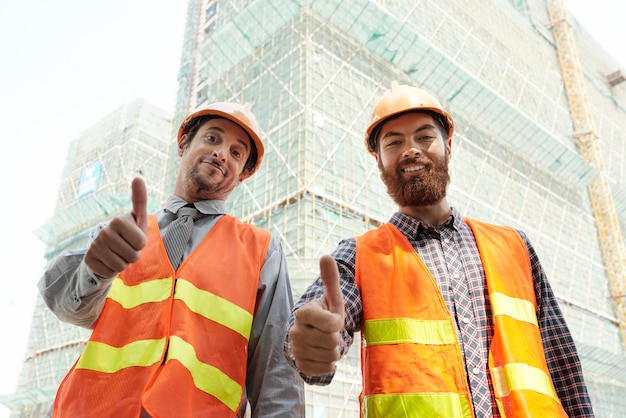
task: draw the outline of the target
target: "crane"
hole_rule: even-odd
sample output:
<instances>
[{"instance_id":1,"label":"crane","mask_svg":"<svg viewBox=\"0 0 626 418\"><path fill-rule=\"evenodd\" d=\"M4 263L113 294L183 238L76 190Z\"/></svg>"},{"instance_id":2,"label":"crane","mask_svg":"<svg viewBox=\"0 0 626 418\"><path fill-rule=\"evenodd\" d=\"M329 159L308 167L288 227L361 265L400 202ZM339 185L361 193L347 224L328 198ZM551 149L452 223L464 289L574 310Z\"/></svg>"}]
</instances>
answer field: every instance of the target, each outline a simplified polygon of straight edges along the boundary
<instances>
[{"instance_id":1,"label":"crane","mask_svg":"<svg viewBox=\"0 0 626 418\"><path fill-rule=\"evenodd\" d=\"M606 176L598 137L595 128L580 62L572 28L569 22L563 0L546 0L553 35L559 60L566 93L581 156L598 169L598 175L590 181L588 188L603 258L606 266L612 297L615 303L617 317L624 347L626 347L626 282L626 246L613 200L611 190Z\"/></svg>"}]
</instances>

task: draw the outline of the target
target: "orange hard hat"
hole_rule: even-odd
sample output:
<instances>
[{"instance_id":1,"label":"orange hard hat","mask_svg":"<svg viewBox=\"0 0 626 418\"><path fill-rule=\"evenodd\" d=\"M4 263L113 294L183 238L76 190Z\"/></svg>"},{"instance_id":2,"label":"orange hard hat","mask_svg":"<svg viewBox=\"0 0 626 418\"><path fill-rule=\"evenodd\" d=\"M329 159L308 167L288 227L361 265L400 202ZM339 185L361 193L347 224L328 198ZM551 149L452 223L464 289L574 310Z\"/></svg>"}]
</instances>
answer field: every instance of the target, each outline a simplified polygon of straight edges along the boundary
<instances>
[{"instance_id":1,"label":"orange hard hat","mask_svg":"<svg viewBox=\"0 0 626 418\"><path fill-rule=\"evenodd\" d=\"M392 117L411 110L426 110L434 112L443 117L444 127L447 131L449 139L452 135L454 130L454 123L452 118L443 108L439 102L433 95L426 91L418 88L406 85L399 85L396 80L391 82L391 89L385 92L375 105L370 118L370 122L365 135L365 143L367 150L371 153L375 152L377 139L375 133L382 123Z\"/></svg>"},{"instance_id":2,"label":"orange hard hat","mask_svg":"<svg viewBox=\"0 0 626 418\"><path fill-rule=\"evenodd\" d=\"M201 116L212 115L222 117L235 123L241 127L250 137L256 150L256 158L248 172L244 174L244 179L249 177L259 168L264 152L264 147L261 138L261 128L251 110L251 106L248 102L244 105L230 102L217 102L210 104L204 108L194 112L187 116L178 129L177 141L180 147L184 135L188 133L191 128L193 120Z\"/></svg>"}]
</instances>

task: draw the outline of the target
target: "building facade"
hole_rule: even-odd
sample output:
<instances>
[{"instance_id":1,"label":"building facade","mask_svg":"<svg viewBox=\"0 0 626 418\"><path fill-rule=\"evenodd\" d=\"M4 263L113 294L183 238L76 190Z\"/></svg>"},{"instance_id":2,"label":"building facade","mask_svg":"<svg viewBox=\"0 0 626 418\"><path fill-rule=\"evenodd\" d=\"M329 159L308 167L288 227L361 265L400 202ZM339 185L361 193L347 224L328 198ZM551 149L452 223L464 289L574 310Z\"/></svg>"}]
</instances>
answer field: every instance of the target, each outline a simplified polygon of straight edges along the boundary
<instances>
[{"instance_id":1,"label":"building facade","mask_svg":"<svg viewBox=\"0 0 626 418\"><path fill-rule=\"evenodd\" d=\"M626 361L620 295L614 291L615 278L607 270L604 236L598 230L589 187L600 175L607 181L620 231L626 231L626 88L619 65L598 46L575 21L571 20L587 98L603 164L592 163L581 155L573 117L549 13L547 0L422 0L410 2L397 0L189 0L174 122L174 127L191 111L214 101L250 102L264 129L266 155L259 171L234 191L228 203L230 214L267 229L282 239L296 299L318 274L318 257L331 251L342 238L351 237L384 223L396 209L378 175L375 160L365 151L364 133L373 103L393 80L421 87L436 94L456 120L448 201L466 216L524 229L536 248L576 342L596 413L598 417L626 416ZM34 405L51 399L59 381L77 356L85 335L59 324L38 304L24 370L13 405ZM306 386L307 417L357 417L360 386L359 335L349 355L340 362L333 382L328 387ZM52 255L62 248L84 241L84 234L51 233L68 208L59 204L58 213L41 231ZM155 171L154 195L171 190L178 158L168 134L166 147L158 159L168 173ZM136 166L126 166L120 179L105 195L116 210L127 204L122 197ZM76 198L81 189L78 174L97 160L85 159L72 177L69 172L59 200ZM90 204L97 215L85 220L75 232L115 214L114 210L103 211L101 199Z\"/></svg>"}]
</instances>

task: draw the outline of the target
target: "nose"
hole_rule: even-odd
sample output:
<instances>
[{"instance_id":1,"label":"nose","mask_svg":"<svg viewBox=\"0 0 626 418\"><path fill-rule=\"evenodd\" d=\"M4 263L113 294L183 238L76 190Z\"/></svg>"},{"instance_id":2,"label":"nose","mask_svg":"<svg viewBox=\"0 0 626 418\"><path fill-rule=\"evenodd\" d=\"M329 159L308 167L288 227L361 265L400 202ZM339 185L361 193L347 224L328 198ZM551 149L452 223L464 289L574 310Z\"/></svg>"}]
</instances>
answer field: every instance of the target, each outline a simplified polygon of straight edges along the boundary
<instances>
[{"instance_id":1,"label":"nose","mask_svg":"<svg viewBox=\"0 0 626 418\"><path fill-rule=\"evenodd\" d=\"M221 162L225 162L226 160L226 154L224 150L225 149L219 148L217 150L216 148L213 152L214 157L221 161Z\"/></svg>"},{"instance_id":2,"label":"nose","mask_svg":"<svg viewBox=\"0 0 626 418\"><path fill-rule=\"evenodd\" d=\"M413 144L411 144L403 151L402 156L406 158L411 157L419 156L421 154L421 150L416 146Z\"/></svg>"}]
</instances>

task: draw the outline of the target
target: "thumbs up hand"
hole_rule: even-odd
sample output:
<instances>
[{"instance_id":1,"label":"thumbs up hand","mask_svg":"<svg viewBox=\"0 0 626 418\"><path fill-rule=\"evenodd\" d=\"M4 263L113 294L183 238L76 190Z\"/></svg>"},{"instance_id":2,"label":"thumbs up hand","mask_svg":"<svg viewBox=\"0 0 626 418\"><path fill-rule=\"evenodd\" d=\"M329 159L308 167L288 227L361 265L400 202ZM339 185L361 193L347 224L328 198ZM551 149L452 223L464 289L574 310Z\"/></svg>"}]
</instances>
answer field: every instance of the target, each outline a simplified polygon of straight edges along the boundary
<instances>
[{"instance_id":1,"label":"thumbs up hand","mask_svg":"<svg viewBox=\"0 0 626 418\"><path fill-rule=\"evenodd\" d=\"M147 230L147 193L144 181L140 178L134 178L131 185L132 195L131 199L132 203L132 210L131 214L140 230L145 234Z\"/></svg>"},{"instance_id":2,"label":"thumbs up hand","mask_svg":"<svg viewBox=\"0 0 626 418\"><path fill-rule=\"evenodd\" d=\"M94 274L107 278L114 278L130 264L138 260L140 256L140 251L146 246L147 216L147 193L144 181L140 178L134 178L132 184L132 211L111 220L107 226L100 231L86 252L84 261Z\"/></svg>"},{"instance_id":3,"label":"thumbs up hand","mask_svg":"<svg viewBox=\"0 0 626 418\"><path fill-rule=\"evenodd\" d=\"M341 331L344 325L345 312L344 301L339 282L339 272L335 261L332 257L325 255L320 260L320 276L325 288L324 295L305 304L296 311L295 322L289 333L291 341L292 354L299 370L308 376L316 376L330 373L334 370L336 361L340 359L339 343L341 338Z\"/></svg>"}]
</instances>

